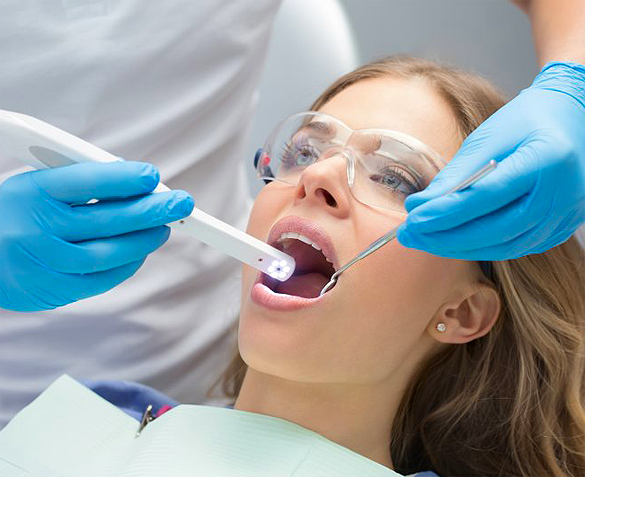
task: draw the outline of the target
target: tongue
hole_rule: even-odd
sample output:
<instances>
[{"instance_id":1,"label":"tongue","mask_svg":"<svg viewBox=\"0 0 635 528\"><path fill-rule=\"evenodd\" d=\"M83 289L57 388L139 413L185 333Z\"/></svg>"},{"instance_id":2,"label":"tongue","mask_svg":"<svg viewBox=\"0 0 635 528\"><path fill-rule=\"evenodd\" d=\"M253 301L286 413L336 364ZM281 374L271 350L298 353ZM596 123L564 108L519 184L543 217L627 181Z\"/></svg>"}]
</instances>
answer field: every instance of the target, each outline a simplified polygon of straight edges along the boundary
<instances>
[{"instance_id":1,"label":"tongue","mask_svg":"<svg viewBox=\"0 0 635 528\"><path fill-rule=\"evenodd\" d=\"M307 298L314 298L318 297L322 289L327 283L329 279L324 274L314 272L298 275L294 275L286 281L279 284L276 290L278 293Z\"/></svg>"}]
</instances>

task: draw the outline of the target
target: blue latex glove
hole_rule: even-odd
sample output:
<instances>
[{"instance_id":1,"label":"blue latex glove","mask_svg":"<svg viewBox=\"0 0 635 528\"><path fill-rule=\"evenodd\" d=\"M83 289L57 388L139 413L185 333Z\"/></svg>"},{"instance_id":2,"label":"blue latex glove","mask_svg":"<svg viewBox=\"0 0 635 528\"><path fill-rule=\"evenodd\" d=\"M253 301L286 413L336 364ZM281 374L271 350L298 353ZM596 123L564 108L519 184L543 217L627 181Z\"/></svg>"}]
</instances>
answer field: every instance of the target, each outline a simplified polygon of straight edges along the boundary
<instances>
[{"instance_id":1,"label":"blue latex glove","mask_svg":"<svg viewBox=\"0 0 635 528\"><path fill-rule=\"evenodd\" d=\"M425 190L409 196L404 203L409 215L396 236L404 246L421 250L443 257L466 260L505 260L545 251L567 240L584 221L585 87L585 67L577 64L551 62L544 67L531 85L488 119L468 137L450 163L439 173ZM485 165L492 158L500 163L497 168L467 189L442 197L440 196Z\"/></svg>"},{"instance_id":2,"label":"blue latex glove","mask_svg":"<svg viewBox=\"0 0 635 528\"><path fill-rule=\"evenodd\" d=\"M138 162L92 163L22 173L7 179L0 187L0 307L17 311L33 311L50 309L105 292L133 275L142 264L147 255L158 248L168 239L170 230L165 224L189 215L195 203L190 195L183 191L149 194L159 182L159 174L152 165ZM103 200L98 203L73 206L69 204L85 203L93 198Z\"/></svg>"}]
</instances>

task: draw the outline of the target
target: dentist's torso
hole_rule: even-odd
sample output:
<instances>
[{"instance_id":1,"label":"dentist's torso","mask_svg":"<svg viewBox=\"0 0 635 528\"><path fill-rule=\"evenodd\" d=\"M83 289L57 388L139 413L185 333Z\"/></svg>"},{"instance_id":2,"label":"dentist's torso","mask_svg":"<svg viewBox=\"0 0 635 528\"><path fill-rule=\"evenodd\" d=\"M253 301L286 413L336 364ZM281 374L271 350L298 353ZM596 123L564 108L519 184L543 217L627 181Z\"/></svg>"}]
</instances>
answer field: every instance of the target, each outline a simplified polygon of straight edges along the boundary
<instances>
[{"instance_id":1,"label":"dentist's torso","mask_svg":"<svg viewBox=\"0 0 635 528\"><path fill-rule=\"evenodd\" d=\"M36 116L126 159L155 163L170 188L187 190L195 197L197 206L229 223L244 229L251 201L241 161L256 89L278 0L201 0L184 2L128 0L6 0L0 18L0 107ZM214 377L233 354L233 330L239 307L239 264L192 239L174 232L167 244L149 258L137 274L108 293L48 312L16 313L0 309L0 427L63 371L78 378L129 379L152 385L183 402L201 402ZM2 152L0 156L0 181L25 169Z\"/></svg>"}]
</instances>

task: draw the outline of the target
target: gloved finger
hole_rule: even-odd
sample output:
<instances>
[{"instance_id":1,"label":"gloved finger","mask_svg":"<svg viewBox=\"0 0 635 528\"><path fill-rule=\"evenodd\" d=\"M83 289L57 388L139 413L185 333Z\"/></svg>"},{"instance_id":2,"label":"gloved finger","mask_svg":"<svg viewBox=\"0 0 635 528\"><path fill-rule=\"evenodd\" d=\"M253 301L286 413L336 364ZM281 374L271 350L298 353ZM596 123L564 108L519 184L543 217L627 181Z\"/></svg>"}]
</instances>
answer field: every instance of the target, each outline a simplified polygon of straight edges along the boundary
<instances>
[{"instance_id":1,"label":"gloved finger","mask_svg":"<svg viewBox=\"0 0 635 528\"><path fill-rule=\"evenodd\" d=\"M60 283L64 284L64 288L56 292L47 292L46 297L39 304L45 303L49 309L66 305L78 300L101 294L113 288L133 275L141 266L146 259L141 259L108 270L84 274L58 274L58 279Z\"/></svg>"},{"instance_id":2,"label":"gloved finger","mask_svg":"<svg viewBox=\"0 0 635 528\"><path fill-rule=\"evenodd\" d=\"M170 227L160 226L107 238L103 238L75 243L71 243L58 239L48 238L39 242L36 251L31 250L47 267L57 272L82 274L98 272L118 267L142 259L165 243L169 237Z\"/></svg>"},{"instance_id":3,"label":"gloved finger","mask_svg":"<svg viewBox=\"0 0 635 528\"><path fill-rule=\"evenodd\" d=\"M528 199L528 194L495 211L462 224L451 229L436 231L429 233L421 232L416 224L413 228L408 225L408 217L397 233L398 241L407 247L413 247L435 255L462 253L492 246L512 240L526 232L539 222L541 218L524 218L525 204Z\"/></svg>"},{"instance_id":4,"label":"gloved finger","mask_svg":"<svg viewBox=\"0 0 635 528\"><path fill-rule=\"evenodd\" d=\"M104 202L67 208L57 216L50 218L49 222L54 233L61 238L70 242L111 237L130 232L143 230L176 221L189 215L194 207L194 199L185 191L178 190L156 193L132 199Z\"/></svg>"},{"instance_id":5,"label":"gloved finger","mask_svg":"<svg viewBox=\"0 0 635 528\"><path fill-rule=\"evenodd\" d=\"M458 251L454 248L449 247L440 249L430 250L426 249L425 252L439 257L460 260L485 261L500 260L505 260L509 258L514 258L508 256L509 250L508 243L466 251L460 250ZM412 237L407 232L403 232L398 238L399 242L406 247L418 250L420 250L419 240ZM498 255L504 254L505 258L491 258L494 253Z\"/></svg>"},{"instance_id":6,"label":"gloved finger","mask_svg":"<svg viewBox=\"0 0 635 528\"><path fill-rule=\"evenodd\" d=\"M67 203L85 203L92 199L106 199L136 196L151 192L159 182L159 173L153 165L147 163L130 161L122 161L109 163L87 162L49 169L35 171L28 173L34 183L54 199Z\"/></svg>"},{"instance_id":7,"label":"gloved finger","mask_svg":"<svg viewBox=\"0 0 635 528\"><path fill-rule=\"evenodd\" d=\"M467 188L429 201L423 200L417 194L411 195L406 199L406 207L409 211L406 229L413 230L413 235L450 229L500 209L532 191L540 173L540 158L537 141L527 143L501 161L495 169L484 177Z\"/></svg>"},{"instance_id":8,"label":"gloved finger","mask_svg":"<svg viewBox=\"0 0 635 528\"><path fill-rule=\"evenodd\" d=\"M539 241L544 240L544 232L553 232L553 226L540 223L522 234L504 243L499 243L486 247L470 250L461 250L457 251L453 248L447 248L433 254L441 257L460 260L479 261L497 261L515 259L530 254L542 253L567 240L572 236L573 232L561 232L549 238L544 245ZM410 239L409 234L405 233L399 240L407 247L417 249L417 241Z\"/></svg>"}]
</instances>

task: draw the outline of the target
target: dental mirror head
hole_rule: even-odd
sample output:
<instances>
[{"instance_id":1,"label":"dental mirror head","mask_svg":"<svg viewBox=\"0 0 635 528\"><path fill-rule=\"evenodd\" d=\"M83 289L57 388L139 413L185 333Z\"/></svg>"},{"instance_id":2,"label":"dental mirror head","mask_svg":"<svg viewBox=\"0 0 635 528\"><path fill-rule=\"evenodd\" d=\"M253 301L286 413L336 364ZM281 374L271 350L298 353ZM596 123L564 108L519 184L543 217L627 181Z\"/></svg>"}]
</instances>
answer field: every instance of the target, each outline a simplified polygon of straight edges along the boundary
<instances>
[{"instance_id":1,"label":"dental mirror head","mask_svg":"<svg viewBox=\"0 0 635 528\"><path fill-rule=\"evenodd\" d=\"M11 155L27 165L37 169L53 168L81 162L93 161L100 162L115 162L121 159L73 135L31 116L0 109L0 143L7 151ZM287 280L295 271L295 260L277 249L194 207L190 216L167 225L186 233L230 256L281 281ZM160 181L154 192L165 192L171 190Z\"/></svg>"}]
</instances>

